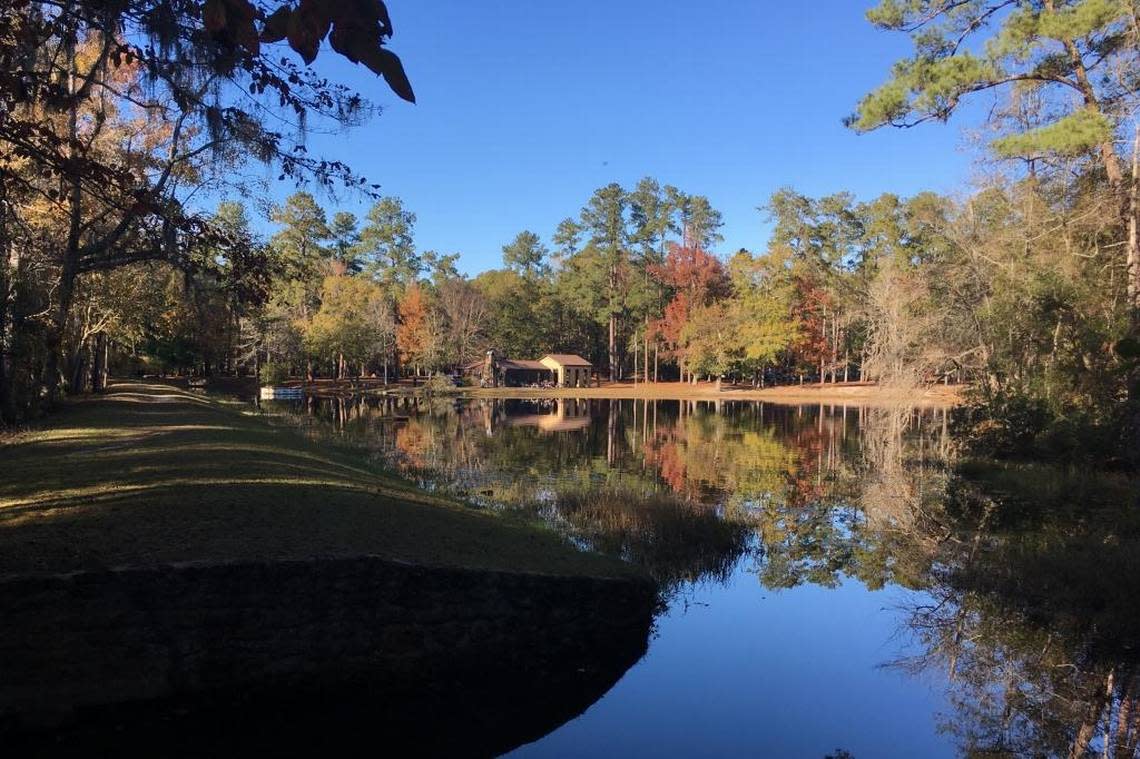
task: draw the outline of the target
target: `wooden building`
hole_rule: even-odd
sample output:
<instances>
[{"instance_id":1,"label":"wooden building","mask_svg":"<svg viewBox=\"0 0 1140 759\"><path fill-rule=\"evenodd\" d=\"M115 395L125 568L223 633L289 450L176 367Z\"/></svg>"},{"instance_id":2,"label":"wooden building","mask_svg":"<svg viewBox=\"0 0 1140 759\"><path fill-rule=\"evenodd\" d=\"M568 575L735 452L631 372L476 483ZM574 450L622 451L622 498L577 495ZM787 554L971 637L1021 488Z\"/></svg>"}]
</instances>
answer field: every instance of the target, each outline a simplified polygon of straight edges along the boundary
<instances>
[{"instance_id":1,"label":"wooden building","mask_svg":"<svg viewBox=\"0 0 1140 759\"><path fill-rule=\"evenodd\" d=\"M592 364L584 358L575 354L548 354L538 361L555 373L555 383L561 387L589 387Z\"/></svg>"},{"instance_id":2,"label":"wooden building","mask_svg":"<svg viewBox=\"0 0 1140 759\"><path fill-rule=\"evenodd\" d=\"M583 358L574 354L548 354L538 360L521 360L502 357L493 350L488 350L483 360L464 366L462 372L483 387L520 387L547 384L565 387L585 387L589 385L592 365Z\"/></svg>"}]
</instances>

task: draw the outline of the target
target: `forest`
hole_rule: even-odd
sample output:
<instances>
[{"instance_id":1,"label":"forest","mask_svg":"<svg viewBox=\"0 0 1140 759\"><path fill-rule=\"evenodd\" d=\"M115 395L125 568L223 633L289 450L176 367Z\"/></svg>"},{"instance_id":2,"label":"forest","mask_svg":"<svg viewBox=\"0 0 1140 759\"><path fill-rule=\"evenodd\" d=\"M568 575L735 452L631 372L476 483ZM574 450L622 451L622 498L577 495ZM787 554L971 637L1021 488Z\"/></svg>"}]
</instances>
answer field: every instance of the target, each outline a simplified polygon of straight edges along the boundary
<instances>
[{"instance_id":1,"label":"forest","mask_svg":"<svg viewBox=\"0 0 1140 759\"><path fill-rule=\"evenodd\" d=\"M269 384L293 377L400 379L453 371L492 348L509 357L534 358L546 352L580 352L611 381L729 381L754 385L869 380L905 388L932 382L966 383L971 389L967 436L993 452L1102 457L1123 463L1136 450L1140 287L1136 217L1139 138L1129 132L1136 108L1138 29L1132 3L1107 0L1060 3L943 3L885 0L867 13L872 25L914 37L914 49L845 121L855 132L948 119L964 100L990 92L997 103L980 126L985 177L952 193L860 198L842 190L811 198L788 186L757 202L756 229L772 229L749 250L720 250L722 218L706 196L653 179L600 186L552 230L523 230L502 245L502 267L470 276L460 273L460 251L419 250L415 238L416 212L339 161L309 155L303 141L305 123L363 124L374 108L358 94L317 76L309 66L323 49L374 70L400 98L415 100L399 58L386 47L393 26L382 3L265 5L242 0L131 0L122 3L46 2L9 5L0 16L4 76L0 85L0 411L9 424L36 417L66 395L102 390L110 374L256 375ZM305 186L278 204L251 203L257 163ZM335 208L337 192L363 194L374 203L363 219ZM270 55L274 46L288 46L295 57Z\"/></svg>"}]
</instances>

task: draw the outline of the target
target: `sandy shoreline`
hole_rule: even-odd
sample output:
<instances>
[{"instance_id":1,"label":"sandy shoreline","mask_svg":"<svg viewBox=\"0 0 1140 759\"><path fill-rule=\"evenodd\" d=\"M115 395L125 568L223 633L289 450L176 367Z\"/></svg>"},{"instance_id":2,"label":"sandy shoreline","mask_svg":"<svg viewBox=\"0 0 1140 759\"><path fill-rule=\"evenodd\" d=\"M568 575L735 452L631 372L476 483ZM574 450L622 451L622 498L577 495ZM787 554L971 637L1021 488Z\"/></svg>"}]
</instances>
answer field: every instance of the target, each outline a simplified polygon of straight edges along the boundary
<instances>
[{"instance_id":1,"label":"sandy shoreline","mask_svg":"<svg viewBox=\"0 0 1140 759\"><path fill-rule=\"evenodd\" d=\"M537 388L515 387L485 388L454 388L444 392L449 395L478 398L570 398L751 401L755 400L796 405L813 404L874 406L905 405L939 408L949 408L962 403L967 386L932 384L913 392L901 392L880 387L874 383L861 382L793 385L784 385L760 389L747 386L724 385L718 392L715 383L702 382L695 385L678 382L642 383L606 382L599 387L575 388ZM385 395L418 395L425 391L423 380L417 385L406 379L386 386L371 378L351 381L319 380L310 384L296 379L283 384L288 387L303 387L307 392L318 396Z\"/></svg>"},{"instance_id":2,"label":"sandy shoreline","mask_svg":"<svg viewBox=\"0 0 1140 759\"><path fill-rule=\"evenodd\" d=\"M713 383L687 384L672 382L631 385L627 383L606 384L600 387L539 389L527 388L494 388L470 389L463 391L463 395L487 398L587 398L695 400L757 400L793 404L868 405L888 405L903 404L934 407L951 407L961 403L964 386L952 385L934 385L924 388L917 394L900 394L869 383L782 386L760 389L724 385L719 392Z\"/></svg>"}]
</instances>

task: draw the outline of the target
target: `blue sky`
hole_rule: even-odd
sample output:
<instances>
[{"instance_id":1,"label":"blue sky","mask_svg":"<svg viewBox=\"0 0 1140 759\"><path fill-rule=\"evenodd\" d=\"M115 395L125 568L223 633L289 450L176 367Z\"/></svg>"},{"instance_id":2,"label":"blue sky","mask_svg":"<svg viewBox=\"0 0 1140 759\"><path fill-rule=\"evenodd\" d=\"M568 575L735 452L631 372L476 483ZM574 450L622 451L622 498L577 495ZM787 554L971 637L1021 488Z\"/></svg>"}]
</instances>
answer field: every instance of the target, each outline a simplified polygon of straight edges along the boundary
<instances>
[{"instance_id":1,"label":"blue sky","mask_svg":"<svg viewBox=\"0 0 1140 759\"><path fill-rule=\"evenodd\" d=\"M756 210L776 188L787 185L813 196L846 189L865 199L889 190L906 196L921 189L950 190L968 179L971 161L956 123L855 135L840 124L862 94L883 81L892 61L908 52L907 38L874 30L862 17L870 1L820 0L811 3L714 0L701 2L498 0L388 0L396 32L390 47L402 57L420 102L403 104L366 70L338 59L326 48L316 63L322 74L355 87L384 111L365 125L340 135L311 134L307 142L312 151L348 162L389 194L399 195L417 215L417 247L461 254L461 270L472 273L500 265L500 248L522 229L531 229L547 240L560 219L576 214L594 189L614 180L628 187L647 174L694 194L706 194L725 217L723 254L744 247L761 251L768 235L763 215ZM323 204L363 214L368 204L364 198L344 197ZM278 185L273 193L283 197L292 188Z\"/></svg>"}]
</instances>

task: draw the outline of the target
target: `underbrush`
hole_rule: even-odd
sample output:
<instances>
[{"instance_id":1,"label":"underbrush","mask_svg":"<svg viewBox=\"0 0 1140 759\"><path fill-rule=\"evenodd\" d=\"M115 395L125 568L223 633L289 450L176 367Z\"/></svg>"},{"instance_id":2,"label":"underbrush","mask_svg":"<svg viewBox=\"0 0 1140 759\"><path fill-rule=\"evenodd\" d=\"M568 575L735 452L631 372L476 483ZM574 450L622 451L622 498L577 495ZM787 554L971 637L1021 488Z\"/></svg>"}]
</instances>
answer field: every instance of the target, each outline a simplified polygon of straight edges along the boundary
<instances>
[{"instance_id":1,"label":"underbrush","mask_svg":"<svg viewBox=\"0 0 1140 759\"><path fill-rule=\"evenodd\" d=\"M1064 466L1083 465L1103 470L1134 471L1140 467L1140 452L1135 444L1140 434L1137 420L1140 410L1135 402L1083 406L1073 403L1056 403L1030 394L1007 392L972 401L953 412L953 433L968 455L1006 460L1041 461Z\"/></svg>"}]
</instances>

